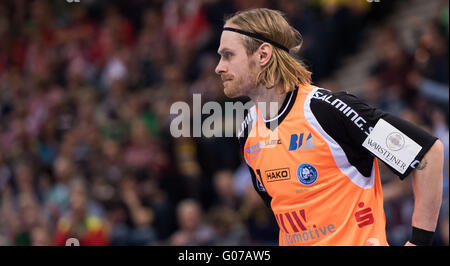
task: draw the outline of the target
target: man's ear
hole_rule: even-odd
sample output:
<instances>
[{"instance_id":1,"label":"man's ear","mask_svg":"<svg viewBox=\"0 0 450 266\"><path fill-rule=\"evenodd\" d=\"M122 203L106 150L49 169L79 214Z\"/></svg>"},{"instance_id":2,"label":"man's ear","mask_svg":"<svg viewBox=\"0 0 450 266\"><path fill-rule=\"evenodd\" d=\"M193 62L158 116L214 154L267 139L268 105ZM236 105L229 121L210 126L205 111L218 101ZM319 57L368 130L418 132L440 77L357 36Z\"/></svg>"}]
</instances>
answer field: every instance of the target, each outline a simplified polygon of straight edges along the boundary
<instances>
[{"instance_id":1,"label":"man's ear","mask_svg":"<svg viewBox=\"0 0 450 266\"><path fill-rule=\"evenodd\" d=\"M258 56L259 56L258 60L261 67L265 66L270 60L272 56L273 51L273 47L268 43L264 42L258 49Z\"/></svg>"}]
</instances>

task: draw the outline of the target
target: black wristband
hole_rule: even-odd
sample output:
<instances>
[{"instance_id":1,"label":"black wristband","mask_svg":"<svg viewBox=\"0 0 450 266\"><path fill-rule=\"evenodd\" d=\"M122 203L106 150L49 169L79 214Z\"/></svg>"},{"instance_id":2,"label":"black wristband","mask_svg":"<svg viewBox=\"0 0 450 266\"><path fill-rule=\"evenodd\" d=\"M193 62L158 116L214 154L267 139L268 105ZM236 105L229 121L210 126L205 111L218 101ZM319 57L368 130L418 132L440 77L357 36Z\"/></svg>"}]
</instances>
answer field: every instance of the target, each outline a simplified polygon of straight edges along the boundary
<instances>
[{"instance_id":1,"label":"black wristband","mask_svg":"<svg viewBox=\"0 0 450 266\"><path fill-rule=\"evenodd\" d=\"M432 242L434 232L414 227L412 227L412 231L410 243L411 243L418 246L430 246Z\"/></svg>"}]
</instances>

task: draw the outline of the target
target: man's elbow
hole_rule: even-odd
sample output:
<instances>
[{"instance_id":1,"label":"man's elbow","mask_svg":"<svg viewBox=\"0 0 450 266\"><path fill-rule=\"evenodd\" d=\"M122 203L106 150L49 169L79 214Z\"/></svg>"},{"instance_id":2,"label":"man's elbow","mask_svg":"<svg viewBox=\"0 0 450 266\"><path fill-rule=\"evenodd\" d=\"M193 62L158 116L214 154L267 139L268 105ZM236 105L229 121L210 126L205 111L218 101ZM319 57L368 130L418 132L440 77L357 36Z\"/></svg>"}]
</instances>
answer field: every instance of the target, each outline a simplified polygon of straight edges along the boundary
<instances>
[{"instance_id":1,"label":"man's elbow","mask_svg":"<svg viewBox=\"0 0 450 266\"><path fill-rule=\"evenodd\" d=\"M435 141L435 142L431 148L426 154L423 161L424 161L424 168L428 163L428 165L429 170L425 172L428 176L428 178L432 178L438 180L440 184L442 181L443 176L444 158L444 144L439 139Z\"/></svg>"},{"instance_id":2,"label":"man's elbow","mask_svg":"<svg viewBox=\"0 0 450 266\"><path fill-rule=\"evenodd\" d=\"M427 152L415 170L416 174L423 174L437 178L442 178L442 174L444 161L444 144L438 138L434 143L430 149Z\"/></svg>"},{"instance_id":3,"label":"man's elbow","mask_svg":"<svg viewBox=\"0 0 450 266\"><path fill-rule=\"evenodd\" d=\"M437 139L431 148L428 153L433 153L434 160L439 158L443 160L444 154L444 144L438 139Z\"/></svg>"}]
</instances>

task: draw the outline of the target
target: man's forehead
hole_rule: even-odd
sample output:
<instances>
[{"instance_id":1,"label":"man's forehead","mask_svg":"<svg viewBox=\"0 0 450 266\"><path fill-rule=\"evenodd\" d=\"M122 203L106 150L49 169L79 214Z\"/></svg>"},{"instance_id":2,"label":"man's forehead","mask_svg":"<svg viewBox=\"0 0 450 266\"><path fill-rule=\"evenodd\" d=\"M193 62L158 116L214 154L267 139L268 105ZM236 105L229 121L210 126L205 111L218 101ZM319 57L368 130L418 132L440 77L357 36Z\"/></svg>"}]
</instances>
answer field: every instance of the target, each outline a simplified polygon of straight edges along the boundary
<instances>
[{"instance_id":1,"label":"man's forehead","mask_svg":"<svg viewBox=\"0 0 450 266\"><path fill-rule=\"evenodd\" d=\"M244 48L242 42L242 40L238 33L236 33L229 31L223 31L221 37L220 41L220 45L218 49L218 51L219 55L222 51L229 50L233 51L237 50L242 49Z\"/></svg>"}]
</instances>

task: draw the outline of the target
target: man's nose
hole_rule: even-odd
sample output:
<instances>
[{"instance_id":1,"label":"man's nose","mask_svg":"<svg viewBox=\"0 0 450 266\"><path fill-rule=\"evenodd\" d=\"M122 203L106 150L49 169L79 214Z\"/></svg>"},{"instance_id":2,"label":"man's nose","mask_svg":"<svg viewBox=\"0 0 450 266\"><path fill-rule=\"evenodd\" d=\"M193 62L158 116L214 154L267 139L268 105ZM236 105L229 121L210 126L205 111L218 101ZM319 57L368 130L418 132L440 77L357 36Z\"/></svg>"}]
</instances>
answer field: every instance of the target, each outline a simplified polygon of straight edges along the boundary
<instances>
[{"instance_id":1,"label":"man's nose","mask_svg":"<svg viewBox=\"0 0 450 266\"><path fill-rule=\"evenodd\" d=\"M215 69L215 73L219 75L220 75L225 72L226 72L226 70L222 62L222 61L221 59Z\"/></svg>"}]
</instances>

